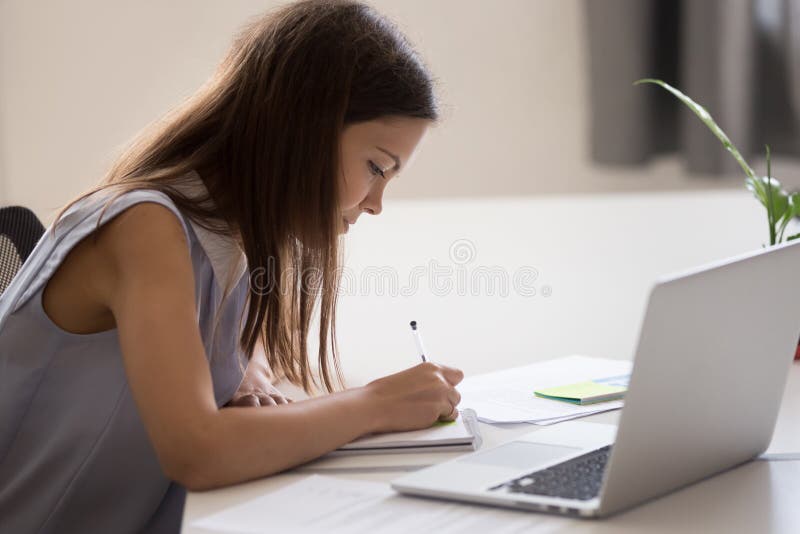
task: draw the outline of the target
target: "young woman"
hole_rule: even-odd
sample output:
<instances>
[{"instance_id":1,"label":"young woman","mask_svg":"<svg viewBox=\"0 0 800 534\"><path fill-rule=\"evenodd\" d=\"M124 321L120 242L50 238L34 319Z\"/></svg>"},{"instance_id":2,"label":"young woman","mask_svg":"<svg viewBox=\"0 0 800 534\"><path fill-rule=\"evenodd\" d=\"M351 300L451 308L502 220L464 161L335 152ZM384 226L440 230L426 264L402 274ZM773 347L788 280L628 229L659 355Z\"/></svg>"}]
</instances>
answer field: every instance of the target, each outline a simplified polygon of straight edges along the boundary
<instances>
[{"instance_id":1,"label":"young woman","mask_svg":"<svg viewBox=\"0 0 800 534\"><path fill-rule=\"evenodd\" d=\"M341 392L334 331L340 236L364 214L379 215L385 187L405 168L437 113L429 74L398 29L371 8L350 1L309 1L290 5L257 21L241 35L213 78L184 105L146 132L117 162L102 185L78 199L61 214L0 300L0 532L157 532L178 530L186 491L217 487L275 473L319 456L366 433L418 429L457 415L459 371L429 363ZM310 391L320 385L330 394L290 404L268 383L269 369ZM320 340L317 358L308 358L306 340L311 333ZM314 310L319 316L319 331L310 332Z\"/></svg>"}]
</instances>

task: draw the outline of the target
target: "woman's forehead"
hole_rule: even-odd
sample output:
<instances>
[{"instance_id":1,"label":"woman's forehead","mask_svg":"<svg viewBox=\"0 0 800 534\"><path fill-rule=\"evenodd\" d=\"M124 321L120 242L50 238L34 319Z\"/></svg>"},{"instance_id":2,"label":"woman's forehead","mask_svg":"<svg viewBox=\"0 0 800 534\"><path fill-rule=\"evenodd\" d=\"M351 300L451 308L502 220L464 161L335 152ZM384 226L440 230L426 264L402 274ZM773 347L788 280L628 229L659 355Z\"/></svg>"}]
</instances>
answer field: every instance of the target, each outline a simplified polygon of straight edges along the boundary
<instances>
[{"instance_id":1,"label":"woman's forehead","mask_svg":"<svg viewBox=\"0 0 800 534\"><path fill-rule=\"evenodd\" d=\"M430 123L428 120L415 118L382 118L348 125L342 135L349 141L362 146L367 145L372 145L376 148L383 148L389 153L397 155L410 153L421 139Z\"/></svg>"}]
</instances>

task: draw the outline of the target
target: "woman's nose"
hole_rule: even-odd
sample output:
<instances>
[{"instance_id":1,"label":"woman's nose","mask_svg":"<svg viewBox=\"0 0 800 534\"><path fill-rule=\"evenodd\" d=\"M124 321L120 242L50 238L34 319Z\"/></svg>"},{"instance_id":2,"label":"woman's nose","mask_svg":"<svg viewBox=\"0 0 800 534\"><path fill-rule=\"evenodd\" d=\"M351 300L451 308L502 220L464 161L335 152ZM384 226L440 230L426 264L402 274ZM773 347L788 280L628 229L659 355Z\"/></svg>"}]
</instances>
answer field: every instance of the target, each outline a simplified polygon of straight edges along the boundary
<instances>
[{"instance_id":1,"label":"woman's nose","mask_svg":"<svg viewBox=\"0 0 800 534\"><path fill-rule=\"evenodd\" d=\"M378 192L374 194L370 194L364 201L361 206L361 210L372 215L379 215L382 211L382 191L378 191Z\"/></svg>"}]
</instances>

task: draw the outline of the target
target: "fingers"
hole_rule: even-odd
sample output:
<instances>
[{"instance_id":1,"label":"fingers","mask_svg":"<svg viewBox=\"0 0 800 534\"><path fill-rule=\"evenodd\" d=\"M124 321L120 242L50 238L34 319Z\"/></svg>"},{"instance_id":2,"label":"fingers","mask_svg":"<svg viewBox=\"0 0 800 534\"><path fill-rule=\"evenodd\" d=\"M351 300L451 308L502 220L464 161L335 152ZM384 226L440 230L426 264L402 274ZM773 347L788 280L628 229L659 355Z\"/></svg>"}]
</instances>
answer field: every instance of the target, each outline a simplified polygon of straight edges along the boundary
<instances>
[{"instance_id":1,"label":"fingers","mask_svg":"<svg viewBox=\"0 0 800 534\"><path fill-rule=\"evenodd\" d=\"M461 382L463 380L464 376L462 371L458 369L434 363L430 362L427 362L419 365L433 370L439 374L450 384L454 386Z\"/></svg>"},{"instance_id":2,"label":"fingers","mask_svg":"<svg viewBox=\"0 0 800 534\"><path fill-rule=\"evenodd\" d=\"M240 407L256 407L260 405L260 402L258 396L254 394L244 394L246 395L239 396L232 399L228 402L227 406Z\"/></svg>"},{"instance_id":3,"label":"fingers","mask_svg":"<svg viewBox=\"0 0 800 534\"><path fill-rule=\"evenodd\" d=\"M461 396L459 392L454 388L447 391L447 398L451 406L458 406L461 400Z\"/></svg>"},{"instance_id":4,"label":"fingers","mask_svg":"<svg viewBox=\"0 0 800 534\"><path fill-rule=\"evenodd\" d=\"M446 421L451 421L456 419L458 415L457 407L461 400L461 395L455 387L459 383L463 380L463 372L457 369L429 362L421 365L426 366L438 377L441 382L440 386L437 388L440 401L442 407L439 416L439 420Z\"/></svg>"},{"instance_id":5,"label":"fingers","mask_svg":"<svg viewBox=\"0 0 800 534\"><path fill-rule=\"evenodd\" d=\"M259 394L258 397L261 406L277 406L278 402L270 395L266 394Z\"/></svg>"},{"instance_id":6,"label":"fingers","mask_svg":"<svg viewBox=\"0 0 800 534\"><path fill-rule=\"evenodd\" d=\"M449 406L445 409L445 413L442 413L439 418L440 421L451 421L455 420L458 416L458 410L456 406L452 405L447 405Z\"/></svg>"},{"instance_id":7,"label":"fingers","mask_svg":"<svg viewBox=\"0 0 800 534\"><path fill-rule=\"evenodd\" d=\"M284 404L288 404L291 400L278 393L254 392L242 395L231 400L228 404L228 406L246 407L275 406Z\"/></svg>"},{"instance_id":8,"label":"fingers","mask_svg":"<svg viewBox=\"0 0 800 534\"><path fill-rule=\"evenodd\" d=\"M284 404L288 404L289 400L281 394L279 393L274 393L272 392L268 394L271 399L277 404L279 405Z\"/></svg>"},{"instance_id":9,"label":"fingers","mask_svg":"<svg viewBox=\"0 0 800 534\"><path fill-rule=\"evenodd\" d=\"M458 415L457 407L461 399L461 394L453 387L449 387L446 392L445 407L439 418L440 421L452 421L456 419Z\"/></svg>"},{"instance_id":10,"label":"fingers","mask_svg":"<svg viewBox=\"0 0 800 534\"><path fill-rule=\"evenodd\" d=\"M455 386L463 380L464 376L461 370L444 366L440 366L441 372L444 377L451 385Z\"/></svg>"}]
</instances>

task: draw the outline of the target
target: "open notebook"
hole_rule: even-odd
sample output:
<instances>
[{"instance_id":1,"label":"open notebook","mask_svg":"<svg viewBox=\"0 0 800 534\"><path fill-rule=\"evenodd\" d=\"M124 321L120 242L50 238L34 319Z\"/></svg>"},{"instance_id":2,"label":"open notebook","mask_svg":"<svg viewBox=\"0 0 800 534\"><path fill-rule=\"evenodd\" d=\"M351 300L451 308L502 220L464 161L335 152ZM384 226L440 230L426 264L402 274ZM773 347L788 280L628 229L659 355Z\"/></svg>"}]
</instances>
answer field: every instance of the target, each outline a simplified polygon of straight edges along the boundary
<instances>
[{"instance_id":1,"label":"open notebook","mask_svg":"<svg viewBox=\"0 0 800 534\"><path fill-rule=\"evenodd\" d=\"M475 412L469 409L461 411L457 419L450 423L439 423L430 428L414 431L379 434L362 437L330 453L325 456L422 452L474 450L480 447L481 441L477 419Z\"/></svg>"}]
</instances>

